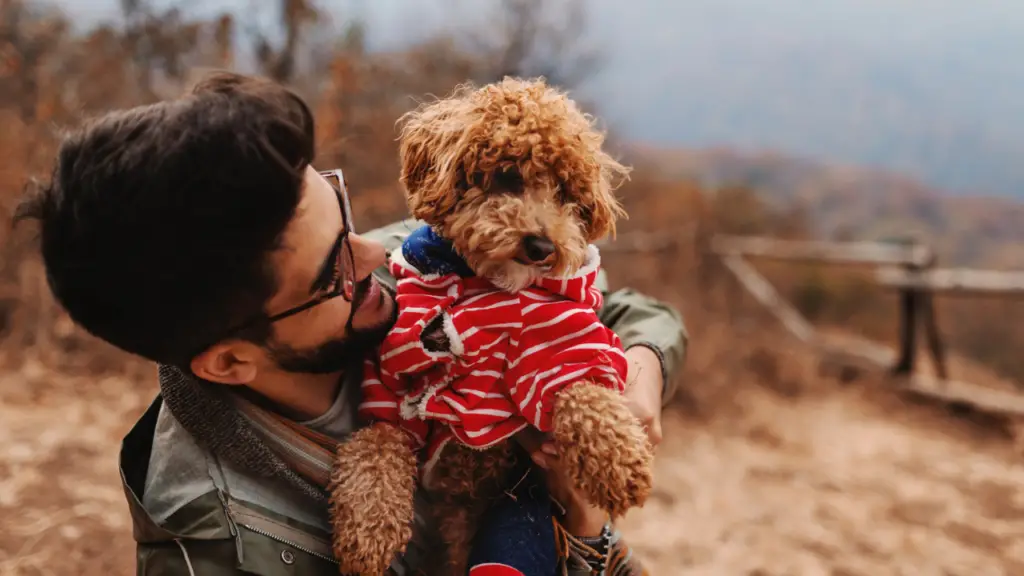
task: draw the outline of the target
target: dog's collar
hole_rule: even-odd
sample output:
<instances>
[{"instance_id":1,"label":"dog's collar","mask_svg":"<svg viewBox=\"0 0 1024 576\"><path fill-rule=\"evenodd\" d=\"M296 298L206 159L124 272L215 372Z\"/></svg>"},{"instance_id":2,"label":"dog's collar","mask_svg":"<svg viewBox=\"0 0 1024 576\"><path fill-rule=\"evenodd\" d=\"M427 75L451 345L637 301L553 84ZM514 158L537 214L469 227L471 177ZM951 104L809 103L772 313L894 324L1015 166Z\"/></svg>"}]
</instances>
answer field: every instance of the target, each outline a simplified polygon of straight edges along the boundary
<instances>
[{"instance_id":1,"label":"dog's collar","mask_svg":"<svg viewBox=\"0 0 1024 576\"><path fill-rule=\"evenodd\" d=\"M411 233L404 242L402 246L402 254L408 263L413 266L422 274L438 274L442 275L455 273L462 277L472 277L476 275L465 261L455 250L452 243L438 234L430 226L424 225Z\"/></svg>"}]
</instances>

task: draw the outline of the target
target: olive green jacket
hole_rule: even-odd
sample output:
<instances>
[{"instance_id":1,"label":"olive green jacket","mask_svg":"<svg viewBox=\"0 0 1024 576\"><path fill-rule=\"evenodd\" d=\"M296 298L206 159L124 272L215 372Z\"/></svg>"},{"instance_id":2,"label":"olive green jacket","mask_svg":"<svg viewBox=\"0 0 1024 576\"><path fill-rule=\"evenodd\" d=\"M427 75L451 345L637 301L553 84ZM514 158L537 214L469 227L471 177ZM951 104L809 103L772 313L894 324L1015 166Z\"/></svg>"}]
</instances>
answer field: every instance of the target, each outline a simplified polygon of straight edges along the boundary
<instances>
[{"instance_id":1,"label":"olive green jacket","mask_svg":"<svg viewBox=\"0 0 1024 576\"><path fill-rule=\"evenodd\" d=\"M196 445L165 408L159 395L124 439L120 456L120 473L133 522L133 536L137 544L137 574L141 576L213 576L247 574L267 576L304 575L338 575L338 567L332 556L326 510L310 510L310 501L288 494L288 490L237 470ZM609 293L599 317L620 336L625 347L648 346L662 358L666 387L664 398L669 398L686 350L687 336L679 313L664 304L627 288ZM420 223L406 220L364 235L381 241L392 251ZM379 279L393 285L394 281L383 268L377 272ZM412 551L405 560L405 566L416 566L419 560ZM603 289L608 289L605 277L598 280ZM406 567L406 574L419 573Z\"/></svg>"}]
</instances>

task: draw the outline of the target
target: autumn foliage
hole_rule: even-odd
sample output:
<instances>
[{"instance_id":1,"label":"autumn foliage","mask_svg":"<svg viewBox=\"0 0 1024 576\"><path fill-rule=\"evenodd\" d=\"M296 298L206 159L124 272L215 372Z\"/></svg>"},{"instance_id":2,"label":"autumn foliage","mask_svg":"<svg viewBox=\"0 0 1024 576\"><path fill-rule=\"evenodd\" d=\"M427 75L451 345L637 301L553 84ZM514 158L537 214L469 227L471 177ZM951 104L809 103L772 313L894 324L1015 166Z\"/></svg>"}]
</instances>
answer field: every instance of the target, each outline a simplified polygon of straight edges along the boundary
<instances>
[{"instance_id":1,"label":"autumn foliage","mask_svg":"<svg viewBox=\"0 0 1024 576\"><path fill-rule=\"evenodd\" d=\"M496 80L506 74L544 77L569 88L600 65L600 53L587 48L581 29L583 3L510 0L495 3L494 30L454 30L389 53L368 51L361 23L332 21L312 0L281 0L275 4L279 18L269 26L257 26L230 14L201 18L171 4L124 0L118 22L79 32L48 4L31 0L0 0L0 220L9 221L19 196L33 178L47 178L61 131L106 110L176 97L205 68L233 68L266 75L291 85L312 103L318 120L319 167L343 167L350 182L358 228L367 230L407 215L398 185L395 120L427 96L448 93L458 82ZM631 218L620 227L620 240L607 246L607 264L615 284L632 286L676 304L684 312L696 350L720 334L739 334L733 328L767 320L706 251L710 237L717 232L802 238L822 234L822 218L865 203L853 194L838 194L836 174L817 180L803 178L790 195L778 193L789 165L756 163L758 178L736 178L735 158L726 173L719 157L687 155L685 165L648 150L622 147L618 150L635 168L632 179L620 191ZM118 370L138 364L74 328L50 298L30 227L0 226L0 364L13 365L30 356L74 370ZM764 266L763 271L815 322L842 327L882 341L896 337L896 300L873 285L866 271L839 272L819 266ZM956 348L1019 380L1024 380L1024 311L1014 302L941 302L940 324ZM881 205L909 221L945 218L925 200L910 195L903 204L889 198ZM992 224L942 235L940 248L963 259L971 256L957 247L975 241L972 229L991 229L1005 221L996 217ZM858 221L838 223L827 233L863 237L875 235L868 221L881 210L876 202ZM705 376L715 369L713 356L699 358L687 371ZM1005 239L1012 244L1018 232L1007 229ZM743 347L738 339L724 345ZM721 178L708 182L713 170Z\"/></svg>"}]
</instances>

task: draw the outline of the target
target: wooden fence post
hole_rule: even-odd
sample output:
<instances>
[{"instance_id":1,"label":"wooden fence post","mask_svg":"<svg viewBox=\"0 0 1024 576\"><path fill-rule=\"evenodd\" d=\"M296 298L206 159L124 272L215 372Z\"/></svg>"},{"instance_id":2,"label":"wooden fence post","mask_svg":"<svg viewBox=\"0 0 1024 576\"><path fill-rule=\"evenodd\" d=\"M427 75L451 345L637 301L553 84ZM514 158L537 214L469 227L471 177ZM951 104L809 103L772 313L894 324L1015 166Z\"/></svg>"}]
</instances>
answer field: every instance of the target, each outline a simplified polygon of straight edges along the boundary
<instances>
[{"instance_id":1,"label":"wooden fence post","mask_svg":"<svg viewBox=\"0 0 1024 576\"><path fill-rule=\"evenodd\" d=\"M892 368L892 374L899 376L908 376L913 373L916 364L917 344L917 317L922 308L920 302L922 292L914 287L906 287L899 290L899 330L900 346L898 360ZM915 262L907 262L900 267L909 273L913 273L919 271L921 267ZM918 245L916 239L899 240L898 243L910 246L912 250L917 249Z\"/></svg>"},{"instance_id":2,"label":"wooden fence post","mask_svg":"<svg viewBox=\"0 0 1024 576\"><path fill-rule=\"evenodd\" d=\"M936 268L935 253L928 245L911 240L880 242L834 242L782 240L760 237L742 237L717 235L711 238L711 249L740 281L735 285L749 292L793 334L814 346L827 357L837 358L842 362L860 362L902 376L895 379L900 390L950 403L964 404L989 413L1024 418L1024 393L949 379L945 348L939 331L934 297L936 293L1019 298L1024 297L1024 271L1010 271ZM875 279L881 286L899 291L899 355L895 356L891 348L883 344L819 332L808 322L745 260L745 256L794 261L800 260L843 264L876 266ZM937 377L914 373L918 323L921 323Z\"/></svg>"}]
</instances>

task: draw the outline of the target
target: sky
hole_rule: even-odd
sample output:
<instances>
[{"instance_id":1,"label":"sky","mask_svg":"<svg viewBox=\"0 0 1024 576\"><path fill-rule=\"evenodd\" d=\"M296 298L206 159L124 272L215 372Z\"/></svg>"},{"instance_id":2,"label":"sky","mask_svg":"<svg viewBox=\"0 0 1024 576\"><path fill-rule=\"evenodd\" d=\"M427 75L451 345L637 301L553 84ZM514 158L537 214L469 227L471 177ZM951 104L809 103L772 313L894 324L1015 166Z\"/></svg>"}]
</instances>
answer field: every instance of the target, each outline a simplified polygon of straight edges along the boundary
<instances>
[{"instance_id":1,"label":"sky","mask_svg":"<svg viewBox=\"0 0 1024 576\"><path fill-rule=\"evenodd\" d=\"M1024 151L1024 21L1023 0L588 0L590 37L608 56L604 68L580 88L584 96L597 102L601 116L626 138L657 144L775 149L797 155L891 168L957 189L1002 193L1024 193L1024 168L1013 168ZM447 26L471 23L485 12L486 0L323 0L319 3L339 16L356 15L367 22L371 47L390 48L422 38ZM82 23L116 15L117 0L55 0ZM272 11L277 2L253 0L188 0L200 13L265 6Z\"/></svg>"}]
</instances>

